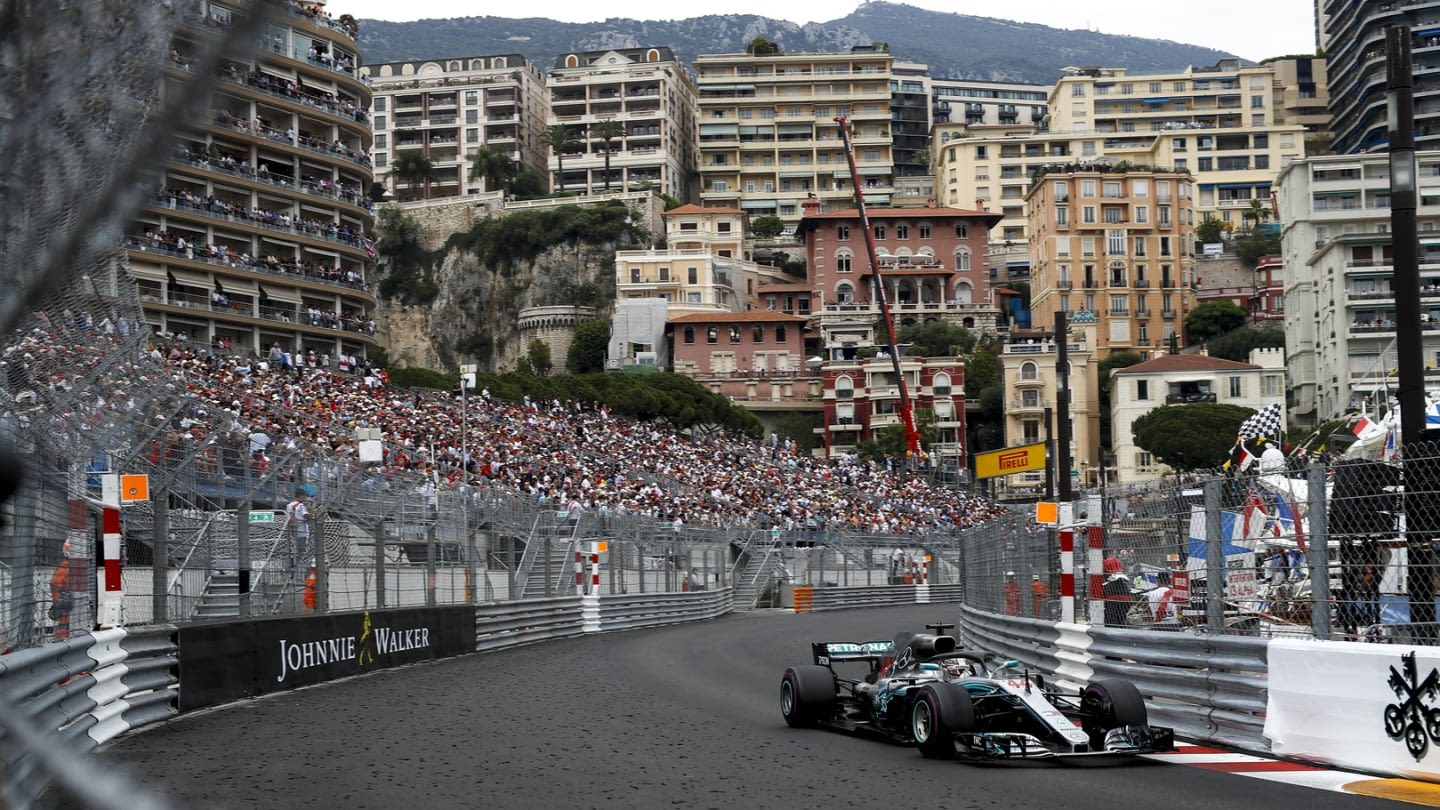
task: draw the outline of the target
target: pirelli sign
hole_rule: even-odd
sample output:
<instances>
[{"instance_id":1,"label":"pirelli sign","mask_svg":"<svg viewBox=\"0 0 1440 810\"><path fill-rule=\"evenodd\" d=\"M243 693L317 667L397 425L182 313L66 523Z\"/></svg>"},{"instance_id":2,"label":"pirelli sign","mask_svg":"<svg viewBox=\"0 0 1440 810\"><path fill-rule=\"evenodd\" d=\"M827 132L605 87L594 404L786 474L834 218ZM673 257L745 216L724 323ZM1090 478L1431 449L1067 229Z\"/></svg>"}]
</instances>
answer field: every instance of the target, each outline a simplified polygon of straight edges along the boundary
<instances>
[{"instance_id":1,"label":"pirelli sign","mask_svg":"<svg viewBox=\"0 0 1440 810\"><path fill-rule=\"evenodd\" d=\"M1009 448L975 455L976 479L982 479L996 477L1031 471L1044 470L1046 465L1045 444L1037 443Z\"/></svg>"}]
</instances>

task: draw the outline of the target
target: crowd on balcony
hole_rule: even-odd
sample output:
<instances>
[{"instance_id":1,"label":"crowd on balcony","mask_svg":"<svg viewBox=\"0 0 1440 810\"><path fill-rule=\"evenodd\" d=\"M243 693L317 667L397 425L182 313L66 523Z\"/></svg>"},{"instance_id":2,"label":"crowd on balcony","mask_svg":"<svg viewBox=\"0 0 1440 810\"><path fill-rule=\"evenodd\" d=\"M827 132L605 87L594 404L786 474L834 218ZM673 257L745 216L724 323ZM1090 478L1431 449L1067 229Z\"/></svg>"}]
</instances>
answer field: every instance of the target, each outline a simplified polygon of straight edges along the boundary
<instances>
[{"instance_id":1,"label":"crowd on balcony","mask_svg":"<svg viewBox=\"0 0 1440 810\"><path fill-rule=\"evenodd\" d=\"M187 190L166 187L157 191L157 200L171 210L193 210L313 236L317 236L364 249L364 242L358 229L345 224L299 216L285 210L271 210L253 206L248 208L217 197L200 195Z\"/></svg>"},{"instance_id":2,"label":"crowd on balcony","mask_svg":"<svg viewBox=\"0 0 1440 810\"><path fill-rule=\"evenodd\" d=\"M258 169L253 167L247 158L238 158L214 146L214 156L195 145L180 144L176 150L176 156L181 160L213 169L287 187L295 183L293 178L272 169L268 163L261 162ZM329 178L303 174L300 179L299 186L308 193L342 200L361 207L374 214L374 206L370 199L366 196L358 183L337 182Z\"/></svg>"},{"instance_id":3,"label":"crowd on balcony","mask_svg":"<svg viewBox=\"0 0 1440 810\"><path fill-rule=\"evenodd\" d=\"M143 236L128 236L124 245L130 249L159 251L186 258L240 268L292 275L332 284L337 284L368 292L370 288L359 271L290 257L280 259L272 254L252 255L247 251L237 251L234 247L212 243L203 244L189 240L184 235L166 230L147 229Z\"/></svg>"},{"instance_id":4,"label":"crowd on balcony","mask_svg":"<svg viewBox=\"0 0 1440 810\"><path fill-rule=\"evenodd\" d=\"M469 399L469 430L462 455L460 401L447 394L405 391L389 387L384 371L362 360L289 353L276 345L263 357L226 356L179 344L154 349L153 358L168 364L173 383L195 398L184 419L174 418L157 448L157 456L187 455L202 447L217 415L230 420L231 444L258 432L266 436L257 464L270 464L270 454L315 446L344 466L356 463L355 429L368 426L385 431L384 462L369 467L373 487L413 487L421 472L432 473L449 489L469 485L568 509L613 515L633 515L686 526L734 525L879 533L922 533L967 527L1001 514L997 506L959 491L934 486L918 475L855 459L820 460L775 437L763 443L735 436L686 436L656 424L617 417L602 407L557 402L504 402L483 392Z\"/></svg>"},{"instance_id":5,"label":"crowd on balcony","mask_svg":"<svg viewBox=\"0 0 1440 810\"><path fill-rule=\"evenodd\" d=\"M331 142L291 129L283 131L270 126L263 116L255 116L251 121L222 108L214 111L214 121L218 124L230 127L238 131L263 137L282 144L297 145L319 152L345 158L367 167L372 166L369 154L365 150L352 148L338 139Z\"/></svg>"}]
</instances>

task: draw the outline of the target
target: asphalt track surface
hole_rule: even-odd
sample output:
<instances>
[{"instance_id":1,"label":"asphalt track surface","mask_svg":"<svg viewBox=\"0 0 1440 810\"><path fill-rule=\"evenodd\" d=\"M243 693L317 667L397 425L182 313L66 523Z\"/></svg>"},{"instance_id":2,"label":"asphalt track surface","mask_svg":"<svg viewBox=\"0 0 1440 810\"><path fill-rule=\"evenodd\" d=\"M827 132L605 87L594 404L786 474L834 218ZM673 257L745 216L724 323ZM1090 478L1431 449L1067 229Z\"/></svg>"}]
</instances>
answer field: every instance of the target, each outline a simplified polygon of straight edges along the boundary
<instances>
[{"instance_id":1,"label":"asphalt track surface","mask_svg":"<svg viewBox=\"0 0 1440 810\"><path fill-rule=\"evenodd\" d=\"M693 625L590 636L392 670L183 717L113 743L101 756L131 764L144 781L169 792L184 807L251 808L636 808L813 808L937 807L958 810L1110 810L1122 806L1157 807L1165 810L1395 808L1403 804L1153 762L976 764L925 760L914 749L823 731L789 729L778 712L779 682L785 666L809 662L811 640L872 640L941 620L955 621L951 606L871 609L814 614L744 613Z\"/></svg>"}]
</instances>

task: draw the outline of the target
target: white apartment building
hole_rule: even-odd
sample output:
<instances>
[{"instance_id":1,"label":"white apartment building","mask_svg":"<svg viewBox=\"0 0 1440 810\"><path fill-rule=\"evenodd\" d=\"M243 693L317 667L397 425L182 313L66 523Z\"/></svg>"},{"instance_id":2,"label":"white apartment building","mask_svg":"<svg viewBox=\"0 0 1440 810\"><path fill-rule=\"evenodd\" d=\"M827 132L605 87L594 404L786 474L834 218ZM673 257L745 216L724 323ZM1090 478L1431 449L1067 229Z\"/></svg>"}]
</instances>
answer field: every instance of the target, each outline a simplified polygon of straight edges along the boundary
<instances>
[{"instance_id":1,"label":"white apartment building","mask_svg":"<svg viewBox=\"0 0 1440 810\"><path fill-rule=\"evenodd\" d=\"M694 64L698 73L701 198L703 205L738 208L752 216L776 215L793 227L802 217L801 203L811 196L820 199L823 212L854 207L851 177L835 117L845 116L850 120L857 164L867 204L888 205L894 192L891 123L892 56L868 46L845 53L788 53L760 56L745 53L701 55Z\"/></svg>"},{"instance_id":2,"label":"white apartment building","mask_svg":"<svg viewBox=\"0 0 1440 810\"><path fill-rule=\"evenodd\" d=\"M693 176L696 164L695 90L687 71L668 47L644 47L565 53L557 58L547 78L550 95L549 125L569 126L578 137L560 159L547 147L549 173L557 190L584 192L652 188L683 201L694 200ZM607 144L596 127L606 121L620 124L618 135Z\"/></svg>"},{"instance_id":3,"label":"white apartment building","mask_svg":"<svg viewBox=\"0 0 1440 810\"><path fill-rule=\"evenodd\" d=\"M1298 424L1314 425L1339 416L1368 396L1383 400L1394 393L1395 379L1389 375L1396 367L1395 295L1392 284L1388 159L1384 153L1320 156L1292 162L1280 176L1278 202L1283 231L1285 306L1291 419ZM1440 389L1440 152L1419 152L1418 161L1421 298L1427 389Z\"/></svg>"},{"instance_id":4,"label":"white apartment building","mask_svg":"<svg viewBox=\"0 0 1440 810\"><path fill-rule=\"evenodd\" d=\"M1114 461L1113 481L1124 484L1156 480L1170 469L1134 443L1133 428L1135 421L1161 406L1206 403L1235 405L1259 411L1271 404L1285 404L1284 348L1252 350L1249 364L1198 354L1162 355L1135 365L1116 370L1111 377L1111 448Z\"/></svg>"},{"instance_id":5,"label":"white apartment building","mask_svg":"<svg viewBox=\"0 0 1440 810\"><path fill-rule=\"evenodd\" d=\"M933 107L932 111L934 124L951 123L970 125L1010 125L1019 124L1042 125L1047 118L1049 98L1053 86L1031 84L931 77L930 83Z\"/></svg>"},{"instance_id":6,"label":"white apartment building","mask_svg":"<svg viewBox=\"0 0 1440 810\"><path fill-rule=\"evenodd\" d=\"M546 122L547 93L543 74L521 54L503 54L452 59L400 61L362 66L361 74L369 77L374 96L371 108L375 130L374 155L376 174L386 178L398 152L417 151L431 159L436 175L425 190L407 188L405 196L450 197L496 190L484 188L483 179L470 179L470 156L481 146L505 152L515 164L545 174L545 153L539 139ZM404 182L391 176L387 181L393 195Z\"/></svg>"},{"instance_id":7,"label":"white apartment building","mask_svg":"<svg viewBox=\"0 0 1440 810\"><path fill-rule=\"evenodd\" d=\"M1061 78L1050 93L1048 122L1027 121L1019 115L999 124L968 124L952 115L949 124L937 121L932 136L937 191L943 205L981 206L1004 215L996 238L1019 243L1028 237L1024 199L1036 169L1055 164L1120 163L1190 171L1196 182L1195 214L1197 223L1209 216L1239 226L1253 199L1268 204L1272 184L1285 162L1304 155L1305 126L1313 122L1308 101L1275 92L1282 65L1240 66L1237 60L1224 60L1214 68L1191 68L1179 73L1129 76L1124 69L1078 69Z\"/></svg>"},{"instance_id":8,"label":"white apartment building","mask_svg":"<svg viewBox=\"0 0 1440 810\"><path fill-rule=\"evenodd\" d=\"M1051 438L1051 427L1045 420L1047 409L1053 416L1058 386L1056 368L1058 347L1052 329L1014 334L999 356L1004 393L1004 441L1006 447L1043 442ZM1094 341L1096 319L1092 313L1082 311L1071 320L1067 339L1068 381L1070 393L1071 438L1070 457L1078 475L1074 483L1087 487L1098 482L1100 460L1098 395ZM1006 476L1002 487L1011 494L1041 494L1044 484L1043 471Z\"/></svg>"},{"instance_id":9,"label":"white apartment building","mask_svg":"<svg viewBox=\"0 0 1440 810\"><path fill-rule=\"evenodd\" d=\"M780 269L752 262L745 214L737 208L705 208L694 205L685 205L665 212L667 248L617 251L615 260L617 301L658 298L666 301L672 315L694 312L739 311L758 307L757 291L761 286L788 281Z\"/></svg>"}]
</instances>

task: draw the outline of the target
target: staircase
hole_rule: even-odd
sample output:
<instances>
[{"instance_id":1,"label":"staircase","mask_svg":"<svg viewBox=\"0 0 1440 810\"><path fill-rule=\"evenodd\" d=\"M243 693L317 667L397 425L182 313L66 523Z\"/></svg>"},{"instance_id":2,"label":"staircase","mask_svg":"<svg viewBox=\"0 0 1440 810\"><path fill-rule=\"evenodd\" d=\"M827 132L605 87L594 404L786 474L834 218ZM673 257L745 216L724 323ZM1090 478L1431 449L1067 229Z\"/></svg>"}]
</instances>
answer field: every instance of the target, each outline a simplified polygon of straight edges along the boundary
<instances>
[{"instance_id":1,"label":"staircase","mask_svg":"<svg viewBox=\"0 0 1440 810\"><path fill-rule=\"evenodd\" d=\"M206 620L240 616L239 606L240 601L238 572L212 572L192 619Z\"/></svg>"},{"instance_id":2,"label":"staircase","mask_svg":"<svg viewBox=\"0 0 1440 810\"><path fill-rule=\"evenodd\" d=\"M741 554L741 565L732 580L734 587L734 608L740 610L756 608L758 599L764 594L773 579L784 576L784 559L782 549L768 544L748 546Z\"/></svg>"},{"instance_id":3,"label":"staircase","mask_svg":"<svg viewBox=\"0 0 1440 810\"><path fill-rule=\"evenodd\" d=\"M546 521L535 526L527 543L521 562L521 573L524 578L520 599L535 599L547 597L547 585L546 568L548 555L550 596L557 596L574 594L574 553L577 545L576 538L579 533L579 521L577 517L568 517L553 523Z\"/></svg>"}]
</instances>

